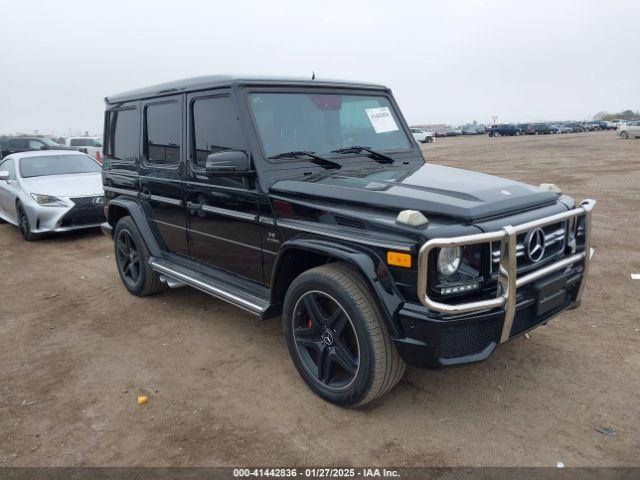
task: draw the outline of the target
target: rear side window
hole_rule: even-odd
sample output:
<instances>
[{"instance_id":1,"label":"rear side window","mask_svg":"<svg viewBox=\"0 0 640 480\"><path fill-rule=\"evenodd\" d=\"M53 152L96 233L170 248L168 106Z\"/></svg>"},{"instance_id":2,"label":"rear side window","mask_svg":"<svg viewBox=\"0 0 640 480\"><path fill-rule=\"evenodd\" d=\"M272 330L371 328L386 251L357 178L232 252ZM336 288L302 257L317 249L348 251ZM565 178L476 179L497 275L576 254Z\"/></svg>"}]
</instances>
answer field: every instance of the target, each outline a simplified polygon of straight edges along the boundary
<instances>
[{"instance_id":1,"label":"rear side window","mask_svg":"<svg viewBox=\"0 0 640 480\"><path fill-rule=\"evenodd\" d=\"M204 168L208 155L225 150L244 150L244 139L235 105L230 97L224 95L223 97L205 98L198 99L193 102L193 136L194 150L193 157L197 168Z\"/></svg>"},{"instance_id":2,"label":"rear side window","mask_svg":"<svg viewBox=\"0 0 640 480\"><path fill-rule=\"evenodd\" d=\"M109 154L113 157L120 160L134 162L137 160L139 152L139 127L137 109L128 109L110 112L110 125L109 129L112 136L110 144Z\"/></svg>"},{"instance_id":3,"label":"rear side window","mask_svg":"<svg viewBox=\"0 0 640 480\"><path fill-rule=\"evenodd\" d=\"M171 102L147 105L145 112L145 158L149 164L153 164L167 166L173 166L178 164L180 160L181 136L181 117L180 106L178 102Z\"/></svg>"}]
</instances>

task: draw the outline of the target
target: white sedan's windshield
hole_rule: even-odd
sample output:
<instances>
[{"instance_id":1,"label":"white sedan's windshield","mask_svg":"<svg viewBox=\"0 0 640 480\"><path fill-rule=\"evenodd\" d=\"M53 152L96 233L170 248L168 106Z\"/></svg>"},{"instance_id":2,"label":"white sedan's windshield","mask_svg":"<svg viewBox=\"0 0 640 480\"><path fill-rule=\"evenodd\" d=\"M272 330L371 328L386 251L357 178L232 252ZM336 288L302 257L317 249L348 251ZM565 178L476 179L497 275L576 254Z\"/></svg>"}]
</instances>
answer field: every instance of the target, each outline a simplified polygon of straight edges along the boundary
<instances>
[{"instance_id":1,"label":"white sedan's windshield","mask_svg":"<svg viewBox=\"0 0 640 480\"><path fill-rule=\"evenodd\" d=\"M28 157L20 159L20 175L24 178L55 175L62 175L97 172L101 171L100 165L87 155L48 155L46 156L40 156Z\"/></svg>"},{"instance_id":2,"label":"white sedan's windshield","mask_svg":"<svg viewBox=\"0 0 640 480\"><path fill-rule=\"evenodd\" d=\"M411 144L392 105L386 96L297 93L255 93L250 95L250 104L265 153L269 157L287 152L300 151L307 151L319 154L329 154L332 150L356 146L364 146L379 151L392 151L411 149Z\"/></svg>"}]
</instances>

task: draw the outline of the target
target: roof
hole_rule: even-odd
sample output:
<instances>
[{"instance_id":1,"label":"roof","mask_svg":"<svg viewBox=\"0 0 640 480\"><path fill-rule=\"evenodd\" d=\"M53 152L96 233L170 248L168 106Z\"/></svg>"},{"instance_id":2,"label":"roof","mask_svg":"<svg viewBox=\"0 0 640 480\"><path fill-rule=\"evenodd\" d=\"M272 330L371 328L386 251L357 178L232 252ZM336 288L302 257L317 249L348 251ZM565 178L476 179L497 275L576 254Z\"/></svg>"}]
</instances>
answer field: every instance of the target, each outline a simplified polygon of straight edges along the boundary
<instances>
[{"instance_id":1,"label":"roof","mask_svg":"<svg viewBox=\"0 0 640 480\"><path fill-rule=\"evenodd\" d=\"M388 90L385 86L372 83L357 82L341 80L315 79L296 77L243 76L223 75L210 75L183 79L128 91L106 97L105 102L111 104L140 99L153 97L221 87L235 85L289 86L313 86L340 87Z\"/></svg>"},{"instance_id":2,"label":"roof","mask_svg":"<svg viewBox=\"0 0 640 480\"><path fill-rule=\"evenodd\" d=\"M71 155L86 155L85 153L80 151L74 150L64 150L40 150L19 152L8 155L2 158L4 159L18 159L30 157L43 157L48 156Z\"/></svg>"}]
</instances>

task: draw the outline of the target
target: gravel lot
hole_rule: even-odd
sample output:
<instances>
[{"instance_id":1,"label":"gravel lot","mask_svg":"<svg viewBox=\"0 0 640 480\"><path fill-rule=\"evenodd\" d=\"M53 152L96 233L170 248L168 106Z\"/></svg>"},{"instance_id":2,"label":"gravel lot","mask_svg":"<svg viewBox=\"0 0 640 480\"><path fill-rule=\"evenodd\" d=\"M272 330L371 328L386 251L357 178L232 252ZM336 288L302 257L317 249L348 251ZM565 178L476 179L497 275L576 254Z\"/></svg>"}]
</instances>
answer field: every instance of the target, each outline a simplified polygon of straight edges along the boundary
<instances>
[{"instance_id":1,"label":"gravel lot","mask_svg":"<svg viewBox=\"0 0 640 480\"><path fill-rule=\"evenodd\" d=\"M640 273L640 140L618 140L612 132L506 138L471 137L442 139L423 148L429 161L501 175L534 184L553 182L578 199L591 197L600 201L594 214L594 243L597 251L582 309L567 312L530 334L500 347L488 361L477 365L437 371L409 369L400 385L386 397L357 411L337 408L315 397L299 379L288 357L278 321L260 322L252 316L191 289L181 289L143 300L127 294L116 275L111 242L96 232L58 236L32 243L22 242L17 229L2 223L0 230L0 466L149 465L159 466L336 465L389 465L398 466L493 465L577 466L640 465L640 280L631 280L630 273ZM149 395L149 404L138 406L135 398L141 394ZM606 435L597 430L612 427L616 435Z\"/></svg>"}]
</instances>

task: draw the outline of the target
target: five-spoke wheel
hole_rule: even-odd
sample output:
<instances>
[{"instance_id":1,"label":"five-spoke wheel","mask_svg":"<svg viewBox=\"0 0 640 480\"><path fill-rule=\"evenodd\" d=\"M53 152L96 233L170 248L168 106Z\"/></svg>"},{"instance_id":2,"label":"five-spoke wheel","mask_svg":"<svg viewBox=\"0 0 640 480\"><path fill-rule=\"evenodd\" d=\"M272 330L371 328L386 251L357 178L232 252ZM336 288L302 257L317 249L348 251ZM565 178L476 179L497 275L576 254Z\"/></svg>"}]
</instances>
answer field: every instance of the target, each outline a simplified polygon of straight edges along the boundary
<instances>
[{"instance_id":1,"label":"five-spoke wheel","mask_svg":"<svg viewBox=\"0 0 640 480\"><path fill-rule=\"evenodd\" d=\"M286 343L296 369L312 391L326 400L339 405L351 407L364 404L383 394L395 386L402 376L405 366L388 332L383 315L367 282L355 268L343 263L332 263L305 271L294 280L287 291L284 302L283 325Z\"/></svg>"},{"instance_id":2,"label":"five-spoke wheel","mask_svg":"<svg viewBox=\"0 0 640 480\"><path fill-rule=\"evenodd\" d=\"M301 358L304 366L315 378L328 388L337 390L347 388L355 379L359 364L359 347L354 328L349 317L343 308L336 300L326 293L318 291L309 291L299 298L294 309L293 322L293 333L297 351Z\"/></svg>"},{"instance_id":3,"label":"five-spoke wheel","mask_svg":"<svg viewBox=\"0 0 640 480\"><path fill-rule=\"evenodd\" d=\"M130 293L139 296L149 295L161 290L162 284L158 274L152 270L148 263L150 256L143 238L131 217L127 216L120 219L115 226L114 232L116 265L122 282Z\"/></svg>"},{"instance_id":4,"label":"five-spoke wheel","mask_svg":"<svg viewBox=\"0 0 640 480\"><path fill-rule=\"evenodd\" d=\"M140 265L140 257L136 246L129 231L123 228L118 234L116 241L116 250L118 266L126 282L132 285L136 285L139 279L141 270Z\"/></svg>"}]
</instances>

